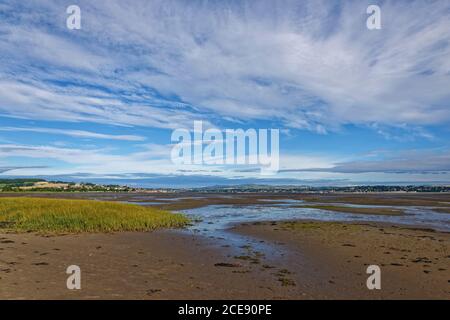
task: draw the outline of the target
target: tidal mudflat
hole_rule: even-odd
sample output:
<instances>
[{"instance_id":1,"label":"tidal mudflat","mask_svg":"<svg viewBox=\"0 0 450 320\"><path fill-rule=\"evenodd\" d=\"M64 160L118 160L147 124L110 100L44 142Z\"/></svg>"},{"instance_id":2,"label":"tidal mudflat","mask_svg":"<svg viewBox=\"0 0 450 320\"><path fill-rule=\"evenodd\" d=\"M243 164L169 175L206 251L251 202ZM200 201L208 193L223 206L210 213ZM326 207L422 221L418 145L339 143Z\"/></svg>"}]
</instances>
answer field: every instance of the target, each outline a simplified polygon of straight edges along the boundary
<instances>
[{"instance_id":1,"label":"tidal mudflat","mask_svg":"<svg viewBox=\"0 0 450 320\"><path fill-rule=\"evenodd\" d=\"M62 194L39 194L38 197L88 199L127 202L180 212L192 219L191 225L183 229L146 232L128 232L77 234L58 236L41 236L34 233L0 233L0 297L12 299L28 298L137 299L228 299L232 298L303 299L336 299L425 298L450 299L450 240L449 233L450 215L445 212L450 206L450 194L385 194L353 195L287 194L281 195L259 194L137 194L92 193ZM74 291L66 289L66 266L78 264L83 272L82 289ZM375 264L382 269L382 290L368 290L366 286L366 267Z\"/></svg>"}]
</instances>

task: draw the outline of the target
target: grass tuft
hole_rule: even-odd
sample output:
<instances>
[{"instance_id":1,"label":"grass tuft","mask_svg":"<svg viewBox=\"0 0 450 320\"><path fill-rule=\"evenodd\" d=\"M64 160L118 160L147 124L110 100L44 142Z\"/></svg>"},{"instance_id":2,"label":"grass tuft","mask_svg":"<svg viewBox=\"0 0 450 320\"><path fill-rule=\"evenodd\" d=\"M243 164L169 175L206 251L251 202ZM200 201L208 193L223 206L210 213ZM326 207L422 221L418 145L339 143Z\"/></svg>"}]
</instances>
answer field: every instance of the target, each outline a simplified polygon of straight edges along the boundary
<instances>
[{"instance_id":1,"label":"grass tuft","mask_svg":"<svg viewBox=\"0 0 450 320\"><path fill-rule=\"evenodd\" d=\"M175 228L185 226L189 221L185 216L158 209L129 204L88 200L74 200L31 198L0 198L0 229L17 232L64 233L101 232L128 231L147 231L162 228Z\"/></svg>"}]
</instances>

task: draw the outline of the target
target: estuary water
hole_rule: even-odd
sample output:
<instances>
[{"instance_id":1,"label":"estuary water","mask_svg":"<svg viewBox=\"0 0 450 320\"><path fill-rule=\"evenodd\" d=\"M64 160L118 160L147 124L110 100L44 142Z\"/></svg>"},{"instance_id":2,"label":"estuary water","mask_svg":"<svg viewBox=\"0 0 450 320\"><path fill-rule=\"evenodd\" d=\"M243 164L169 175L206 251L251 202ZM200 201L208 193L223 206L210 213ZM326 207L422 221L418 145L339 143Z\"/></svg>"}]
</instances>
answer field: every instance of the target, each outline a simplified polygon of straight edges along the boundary
<instances>
[{"instance_id":1,"label":"estuary water","mask_svg":"<svg viewBox=\"0 0 450 320\"><path fill-rule=\"evenodd\" d=\"M315 220L319 221L354 222L376 222L389 223L414 227L432 229L438 231L450 232L450 214L435 212L432 207L357 205L341 203L314 203L314 205L334 205L342 207L363 208L378 208L399 209L403 211L404 215L374 215L339 212L315 208L301 207L308 204L301 200L285 199L260 199L258 204L242 205L209 205L202 207L179 211L189 217L195 222L187 228L176 231L196 234L213 239L220 245L228 247L236 253L249 246L275 259L281 258L286 252L283 246L233 232L229 229L235 224L248 223L253 223L261 221ZM154 205L162 203L158 202L133 202L142 205ZM182 198L174 198L173 200L179 200Z\"/></svg>"},{"instance_id":2,"label":"estuary water","mask_svg":"<svg viewBox=\"0 0 450 320\"><path fill-rule=\"evenodd\" d=\"M432 210L432 208L424 207L382 206L340 204L332 204L328 203L327 205L335 205L362 208L380 208L399 209L403 210L406 214L397 216L391 215L375 215L338 212L320 209L301 207L303 201L287 199L288 200L279 200L275 205L273 200L266 200L273 203L241 206L231 205L212 205L194 209L184 210L181 212L197 221L190 229L209 235L228 229L232 224L261 221L275 221L294 220L299 219L304 220L335 221L382 222L412 226L450 232L450 214L440 213Z\"/></svg>"},{"instance_id":3,"label":"estuary water","mask_svg":"<svg viewBox=\"0 0 450 320\"><path fill-rule=\"evenodd\" d=\"M195 221L193 225L182 231L201 235L208 238L214 238L237 253L248 245L256 250L262 252L268 257L275 259L281 258L286 252L284 247L276 244L271 244L262 240L232 232L231 227L236 224L263 221L310 220L343 222L347 221L368 222L380 222L431 229L439 231L450 232L450 214L434 212L431 208L418 207L386 206L356 205L339 203L334 205L365 208L372 208L377 207L381 208L402 209L406 214L397 216L359 214L338 212L320 209L301 207L304 201L291 199L275 201L267 199L267 203L263 200L261 204L240 206L234 205L213 205L180 211Z\"/></svg>"}]
</instances>

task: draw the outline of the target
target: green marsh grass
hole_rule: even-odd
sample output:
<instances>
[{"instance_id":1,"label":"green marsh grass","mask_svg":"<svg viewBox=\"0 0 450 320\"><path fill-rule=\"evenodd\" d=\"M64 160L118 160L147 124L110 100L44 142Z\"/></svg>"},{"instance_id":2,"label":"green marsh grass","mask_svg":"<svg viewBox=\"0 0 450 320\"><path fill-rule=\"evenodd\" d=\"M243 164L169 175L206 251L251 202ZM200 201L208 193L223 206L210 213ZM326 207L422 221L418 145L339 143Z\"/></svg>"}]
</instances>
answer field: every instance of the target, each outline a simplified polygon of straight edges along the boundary
<instances>
[{"instance_id":1,"label":"green marsh grass","mask_svg":"<svg viewBox=\"0 0 450 320\"><path fill-rule=\"evenodd\" d=\"M162 228L177 228L185 225L190 221L182 215L154 208L114 202L105 202L90 200L72 200L16 197L18 198L0 198L0 229L18 232L65 233L98 232L133 231L147 231Z\"/></svg>"}]
</instances>

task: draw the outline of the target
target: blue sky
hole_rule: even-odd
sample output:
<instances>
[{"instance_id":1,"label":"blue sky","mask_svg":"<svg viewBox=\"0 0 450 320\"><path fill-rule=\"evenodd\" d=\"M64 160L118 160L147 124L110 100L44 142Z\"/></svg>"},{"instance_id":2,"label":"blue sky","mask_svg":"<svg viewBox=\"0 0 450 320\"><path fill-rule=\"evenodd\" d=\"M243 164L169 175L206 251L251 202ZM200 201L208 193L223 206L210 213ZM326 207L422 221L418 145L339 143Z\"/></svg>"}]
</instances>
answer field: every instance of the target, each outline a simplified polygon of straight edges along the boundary
<instances>
[{"instance_id":1,"label":"blue sky","mask_svg":"<svg viewBox=\"0 0 450 320\"><path fill-rule=\"evenodd\" d=\"M380 183L450 183L450 1L155 1L15 1L1 0L0 8L0 175L60 177L68 179L114 179L151 185L196 185L234 183L345 184ZM176 128L193 129L193 120L201 120L208 126L224 130L228 128L275 128L280 130L280 172L274 176L262 178L256 168L219 166L176 166L170 161L171 133ZM366 8L371 3L381 7L382 30L368 30ZM74 4L81 8L81 30L69 30L66 26L66 7Z\"/></svg>"}]
</instances>

